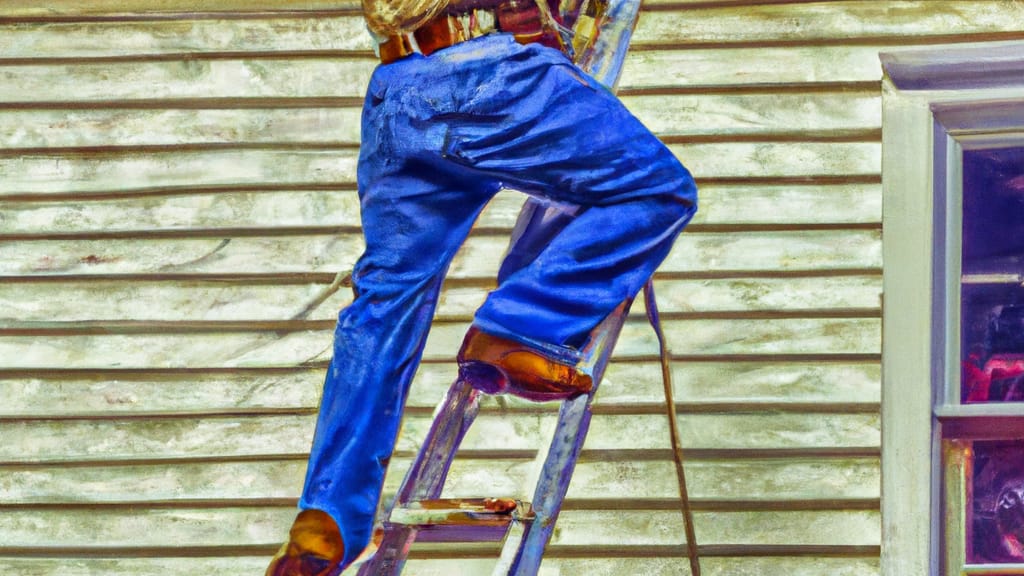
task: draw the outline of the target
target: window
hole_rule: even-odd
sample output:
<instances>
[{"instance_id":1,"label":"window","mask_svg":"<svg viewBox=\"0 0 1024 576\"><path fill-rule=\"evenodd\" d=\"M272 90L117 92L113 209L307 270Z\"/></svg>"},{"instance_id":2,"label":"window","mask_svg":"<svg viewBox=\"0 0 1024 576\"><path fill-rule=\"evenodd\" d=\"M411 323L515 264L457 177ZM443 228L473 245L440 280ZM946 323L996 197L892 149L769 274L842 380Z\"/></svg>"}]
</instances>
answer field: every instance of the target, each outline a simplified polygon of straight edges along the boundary
<instances>
[{"instance_id":1,"label":"window","mask_svg":"<svg viewBox=\"0 0 1024 576\"><path fill-rule=\"evenodd\" d=\"M1024 574L1024 283L1024 135L1005 131L986 133L945 127L943 107L936 106L937 129L948 134L945 187L937 186L937 198L945 206L936 223L946 234L945 250L937 249L946 292L946 310L935 320L945 348L947 370L935 405L942 445L942 499L945 535L939 542L945 557L946 574ZM959 113L979 110L977 104L959 109Z\"/></svg>"},{"instance_id":2,"label":"window","mask_svg":"<svg viewBox=\"0 0 1024 576\"><path fill-rule=\"evenodd\" d=\"M883 574L892 575L945 574L1024 575L1024 43L1002 43L886 53L881 56L887 76L883 89L883 217L885 261L883 343Z\"/></svg>"}]
</instances>

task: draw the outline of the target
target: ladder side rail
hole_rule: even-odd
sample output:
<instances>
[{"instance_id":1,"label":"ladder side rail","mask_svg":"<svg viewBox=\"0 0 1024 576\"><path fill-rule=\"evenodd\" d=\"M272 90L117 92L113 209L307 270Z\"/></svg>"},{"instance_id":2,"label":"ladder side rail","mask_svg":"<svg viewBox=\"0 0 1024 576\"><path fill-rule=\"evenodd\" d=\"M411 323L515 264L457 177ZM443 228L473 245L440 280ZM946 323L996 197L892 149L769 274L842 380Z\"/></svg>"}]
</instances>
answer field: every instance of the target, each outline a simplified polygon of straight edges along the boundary
<instances>
[{"instance_id":1,"label":"ladder side rail","mask_svg":"<svg viewBox=\"0 0 1024 576\"><path fill-rule=\"evenodd\" d=\"M532 504L535 517L533 522L525 527L521 542L506 541L505 548L516 546L516 552L506 572L504 563L500 562L494 571L495 576L507 574L511 576L534 576L538 572L546 546L551 537L589 428L592 413L591 406L629 309L631 302L627 301L595 328L591 342L585 350L584 366L588 364L594 381L594 386L590 394L564 401L561 407L558 422L535 491ZM507 551L503 549L502 560L508 556Z\"/></svg>"},{"instance_id":2,"label":"ladder side rail","mask_svg":"<svg viewBox=\"0 0 1024 576\"><path fill-rule=\"evenodd\" d=\"M412 465L406 475L391 507L388 511L387 518L391 517L391 509L417 500L434 499L440 496L452 462L459 445L479 411L480 392L458 379L450 388L435 411L433 423ZM358 576L396 576L400 574L409 550L417 535L416 528L391 524L385 520L383 537L377 553L359 568Z\"/></svg>"},{"instance_id":3,"label":"ladder side rail","mask_svg":"<svg viewBox=\"0 0 1024 576\"><path fill-rule=\"evenodd\" d=\"M439 498L456 452L464 437L479 412L480 392L465 382L458 380L450 387L446 396L435 411L432 425L396 496L396 505L407 504L414 501Z\"/></svg>"},{"instance_id":4,"label":"ladder side rail","mask_svg":"<svg viewBox=\"0 0 1024 576\"><path fill-rule=\"evenodd\" d=\"M412 544L416 538L416 530L410 527L390 525L385 521L384 537L378 550L370 559L361 565L357 574L359 576L400 576Z\"/></svg>"},{"instance_id":5,"label":"ladder side rail","mask_svg":"<svg viewBox=\"0 0 1024 576\"><path fill-rule=\"evenodd\" d=\"M581 53L576 55L576 64L605 87L614 92L620 79L631 37L637 23L642 0L609 0L607 7L607 11L601 21L596 41Z\"/></svg>"},{"instance_id":6,"label":"ladder side rail","mask_svg":"<svg viewBox=\"0 0 1024 576\"><path fill-rule=\"evenodd\" d=\"M558 425L534 496L533 507L537 518L529 524L514 526L506 540L494 575L514 574L533 575L538 571L543 552L550 538L589 426L591 404L629 308L628 302L591 332L594 389L588 396L563 402ZM531 262L550 241L585 208L577 206L553 203L531 195L522 208L498 275L498 282ZM578 57L577 64L607 89L614 91L621 73L630 38L637 21L641 0L614 0L602 24L598 41Z\"/></svg>"},{"instance_id":7,"label":"ladder side rail","mask_svg":"<svg viewBox=\"0 0 1024 576\"><path fill-rule=\"evenodd\" d=\"M506 570L504 566L497 567L494 576L534 576L538 573L545 549L552 535L583 441L588 431L591 418L590 402L593 397L588 395L565 401L560 411L558 424L536 488L533 505L534 521L525 527L522 538L516 545L512 561ZM503 549L502 557L507 556ZM514 544L507 541L506 545Z\"/></svg>"}]
</instances>

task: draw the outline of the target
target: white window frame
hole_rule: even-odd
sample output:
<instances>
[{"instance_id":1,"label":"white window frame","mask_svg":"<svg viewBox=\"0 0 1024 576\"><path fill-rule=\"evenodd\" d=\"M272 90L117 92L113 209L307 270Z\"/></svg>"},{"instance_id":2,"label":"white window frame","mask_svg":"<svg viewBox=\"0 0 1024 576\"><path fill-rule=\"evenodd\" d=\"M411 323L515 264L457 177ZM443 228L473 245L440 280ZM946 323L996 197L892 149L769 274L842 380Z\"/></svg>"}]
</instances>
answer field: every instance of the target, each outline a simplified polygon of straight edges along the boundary
<instances>
[{"instance_id":1,"label":"white window frame","mask_svg":"<svg viewBox=\"0 0 1024 576\"><path fill-rule=\"evenodd\" d=\"M959 401L960 210L962 150L966 147L997 147L1001 145L1024 145L1024 42L953 45L883 53L883 249L884 265L882 429L882 575L889 576L940 575L947 560L942 519L941 427L982 414L1024 419L1024 404L960 406Z\"/></svg>"}]
</instances>

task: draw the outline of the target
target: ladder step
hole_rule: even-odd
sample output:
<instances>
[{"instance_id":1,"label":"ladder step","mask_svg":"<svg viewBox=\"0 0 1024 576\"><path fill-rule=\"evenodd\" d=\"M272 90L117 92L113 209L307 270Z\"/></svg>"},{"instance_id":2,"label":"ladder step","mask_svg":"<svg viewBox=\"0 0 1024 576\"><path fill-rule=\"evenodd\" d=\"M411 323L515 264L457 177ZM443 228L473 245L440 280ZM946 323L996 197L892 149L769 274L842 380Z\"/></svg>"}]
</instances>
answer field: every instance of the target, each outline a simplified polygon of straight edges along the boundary
<instances>
[{"instance_id":1,"label":"ladder step","mask_svg":"<svg viewBox=\"0 0 1024 576\"><path fill-rule=\"evenodd\" d=\"M515 522L530 523L534 516L529 503L511 499L480 498L476 499L444 499L417 501L393 509L387 524L415 528L417 532L417 542L499 542L503 540L509 529Z\"/></svg>"}]
</instances>

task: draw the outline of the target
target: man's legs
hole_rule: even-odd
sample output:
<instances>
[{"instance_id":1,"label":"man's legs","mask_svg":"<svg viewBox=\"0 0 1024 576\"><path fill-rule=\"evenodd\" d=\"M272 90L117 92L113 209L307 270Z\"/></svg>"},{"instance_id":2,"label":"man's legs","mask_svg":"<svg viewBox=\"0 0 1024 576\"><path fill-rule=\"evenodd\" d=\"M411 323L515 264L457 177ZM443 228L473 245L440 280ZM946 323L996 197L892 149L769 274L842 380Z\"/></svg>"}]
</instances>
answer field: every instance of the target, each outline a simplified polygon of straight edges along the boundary
<instances>
[{"instance_id":1,"label":"man's legs","mask_svg":"<svg viewBox=\"0 0 1024 576\"><path fill-rule=\"evenodd\" d=\"M587 207L532 263L505 278L477 314L476 324L486 332L538 347L576 348L589 331L626 298L635 294L668 252L672 242L696 209L693 179L664 146L603 89L591 86L562 56L546 48L517 46L507 37L491 37L461 44L428 58L413 56L377 70L367 98L359 179L367 248L353 274L357 298L339 317L334 356L327 376L301 508L326 512L339 524L347 565L368 543L383 479L397 433L406 392L420 358L444 271L483 205L501 184Z\"/></svg>"}]
</instances>

